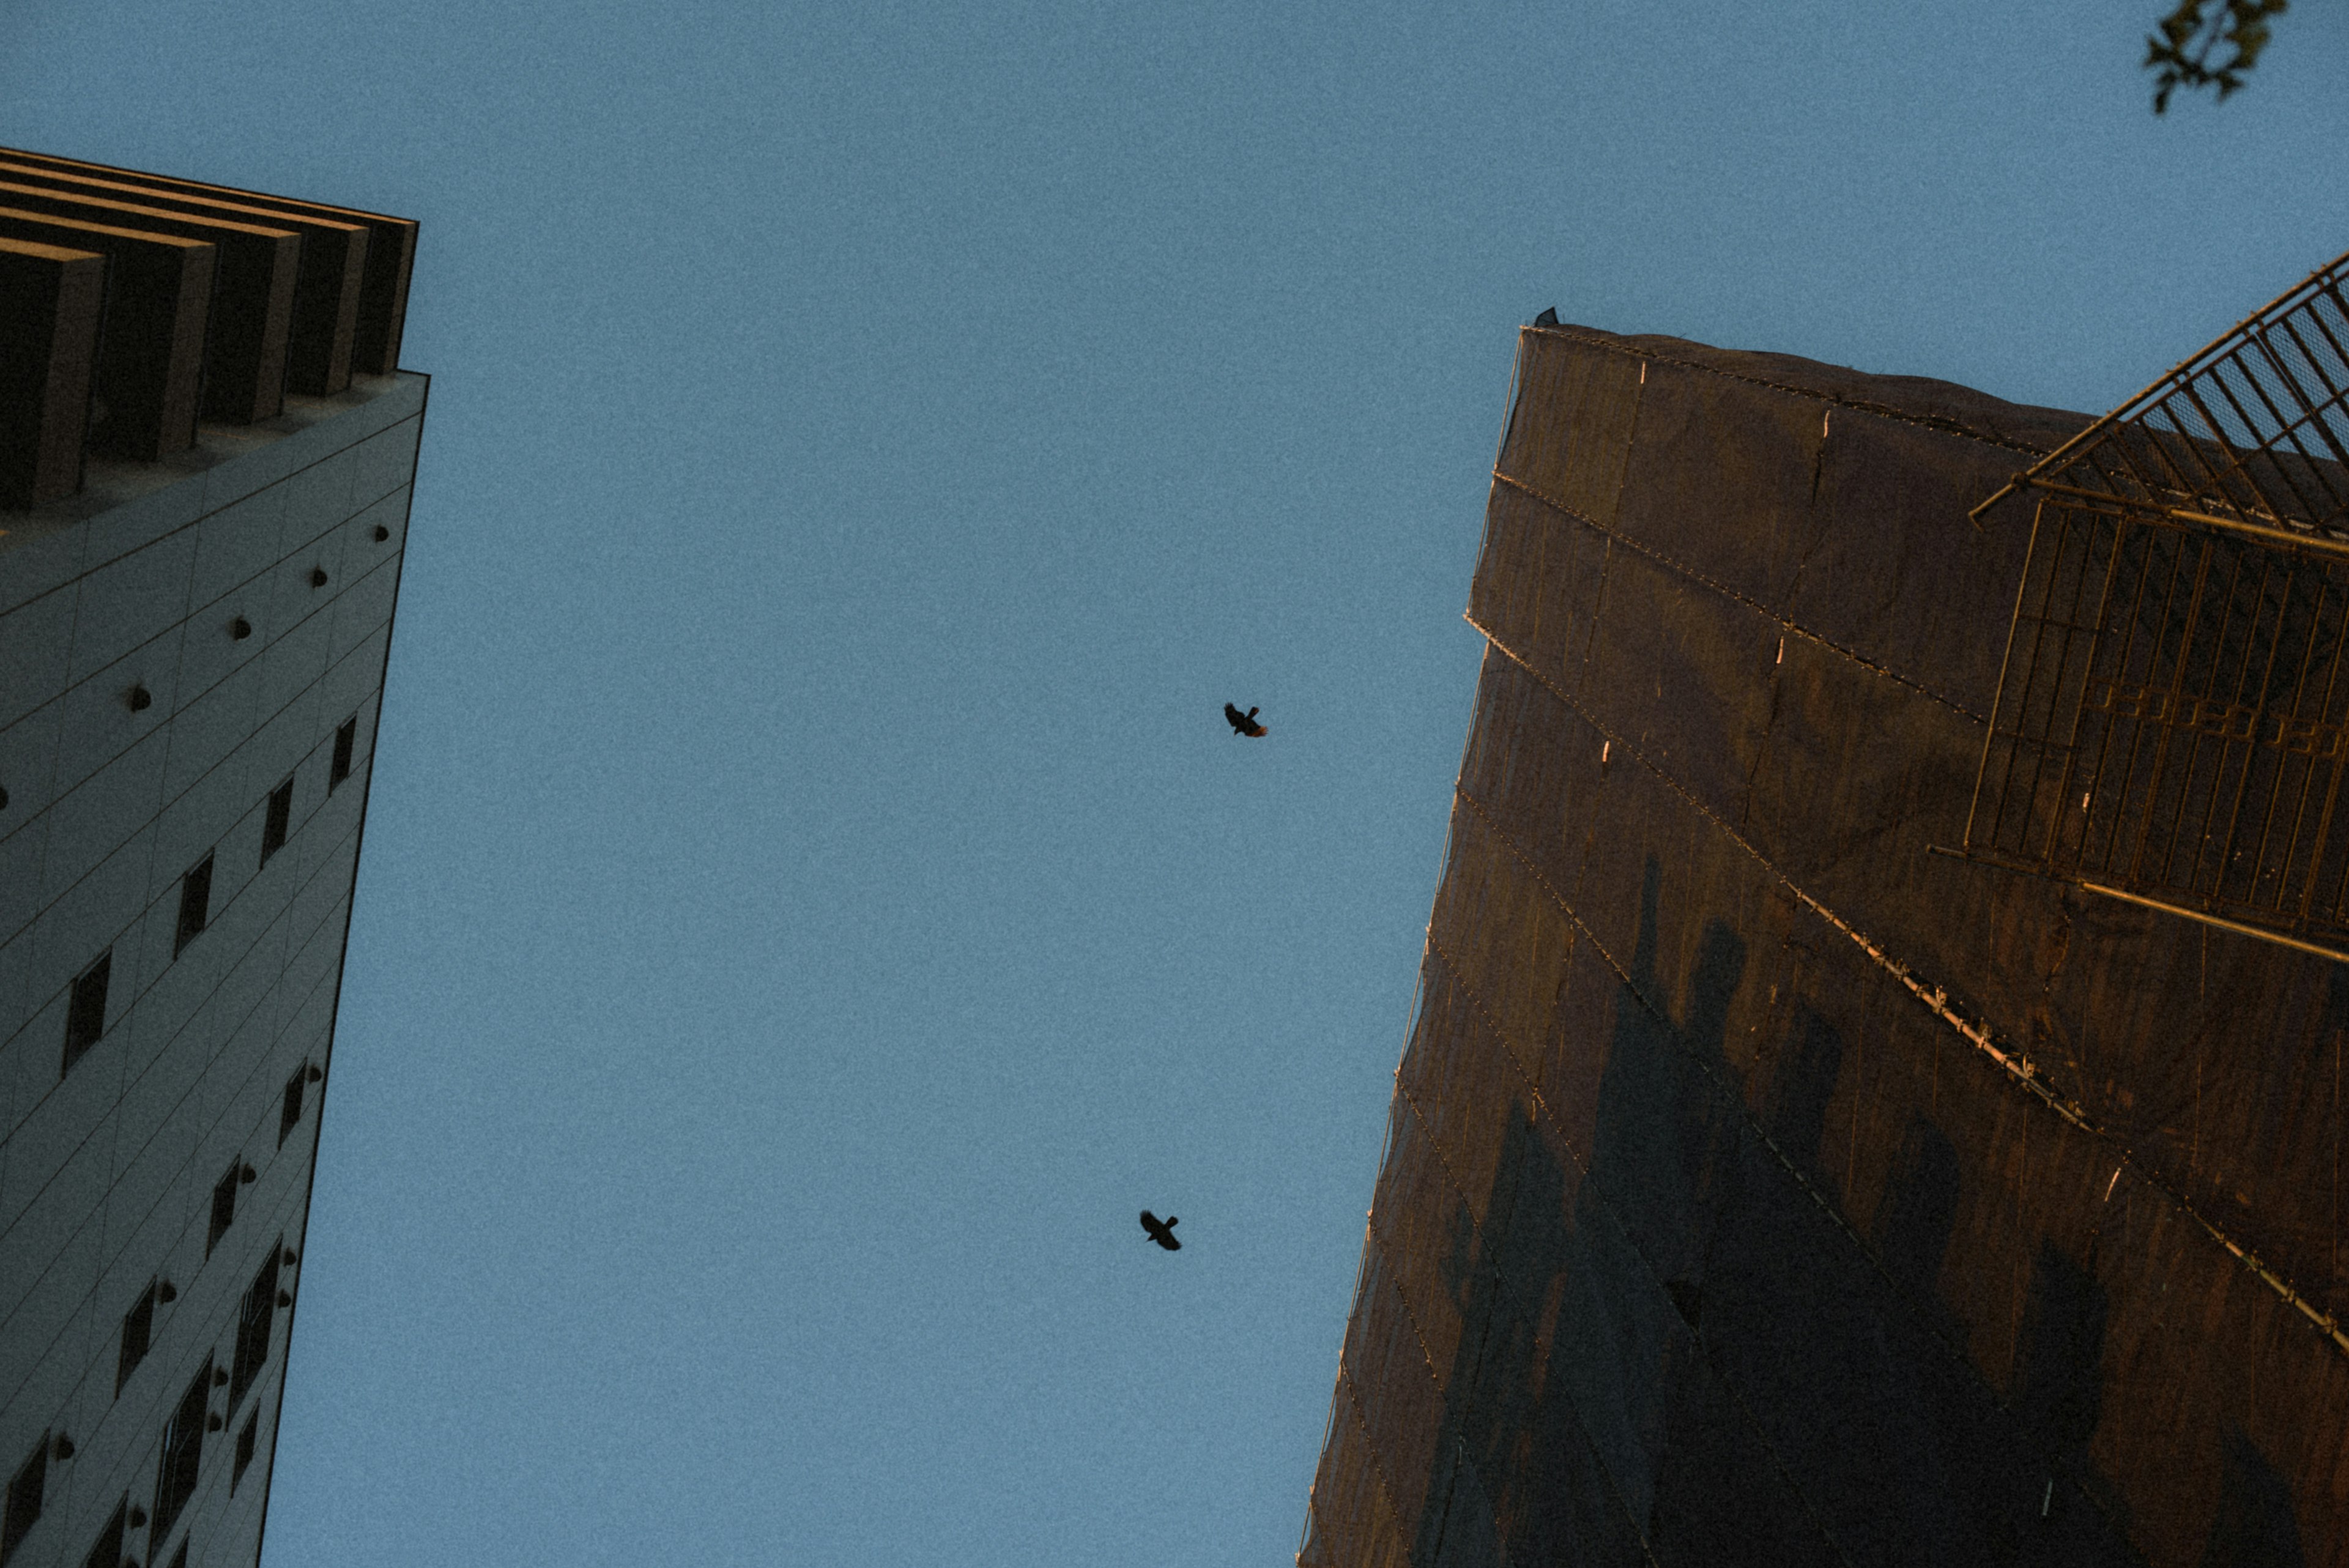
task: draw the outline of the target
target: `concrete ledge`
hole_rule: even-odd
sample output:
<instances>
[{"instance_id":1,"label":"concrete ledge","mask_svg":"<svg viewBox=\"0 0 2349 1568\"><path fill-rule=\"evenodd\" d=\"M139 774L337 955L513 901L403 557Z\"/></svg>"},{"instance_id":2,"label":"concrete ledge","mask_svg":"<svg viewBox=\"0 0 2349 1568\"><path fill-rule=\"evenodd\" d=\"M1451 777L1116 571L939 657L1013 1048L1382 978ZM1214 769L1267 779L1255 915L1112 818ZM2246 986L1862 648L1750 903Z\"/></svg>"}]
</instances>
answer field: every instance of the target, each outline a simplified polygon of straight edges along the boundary
<instances>
[{"instance_id":1,"label":"concrete ledge","mask_svg":"<svg viewBox=\"0 0 2349 1568\"><path fill-rule=\"evenodd\" d=\"M353 376L348 389L328 398L287 397L280 417L247 426L200 425L193 447L150 464L89 459L82 492L32 510L0 511L0 614L250 494L421 412L429 379L409 371L385 377Z\"/></svg>"}]
</instances>

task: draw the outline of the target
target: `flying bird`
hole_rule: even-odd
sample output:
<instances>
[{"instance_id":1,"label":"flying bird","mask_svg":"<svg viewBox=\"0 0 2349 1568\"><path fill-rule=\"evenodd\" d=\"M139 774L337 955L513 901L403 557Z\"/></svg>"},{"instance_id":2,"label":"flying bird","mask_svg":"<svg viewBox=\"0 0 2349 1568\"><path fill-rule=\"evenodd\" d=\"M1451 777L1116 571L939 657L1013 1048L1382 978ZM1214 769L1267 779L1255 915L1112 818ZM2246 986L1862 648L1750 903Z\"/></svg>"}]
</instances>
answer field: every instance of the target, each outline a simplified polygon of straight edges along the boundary
<instances>
[{"instance_id":1,"label":"flying bird","mask_svg":"<svg viewBox=\"0 0 2349 1568\"><path fill-rule=\"evenodd\" d=\"M1236 734L1259 739L1269 732L1266 727L1256 722L1257 707L1250 707L1244 715L1233 703L1227 702L1224 706L1224 714Z\"/></svg>"},{"instance_id":2,"label":"flying bird","mask_svg":"<svg viewBox=\"0 0 2349 1568\"><path fill-rule=\"evenodd\" d=\"M1173 1233L1173 1229L1178 1222L1178 1218L1171 1215L1162 1221L1147 1210L1140 1213L1140 1222L1153 1241L1168 1251L1179 1251L1182 1245Z\"/></svg>"}]
</instances>

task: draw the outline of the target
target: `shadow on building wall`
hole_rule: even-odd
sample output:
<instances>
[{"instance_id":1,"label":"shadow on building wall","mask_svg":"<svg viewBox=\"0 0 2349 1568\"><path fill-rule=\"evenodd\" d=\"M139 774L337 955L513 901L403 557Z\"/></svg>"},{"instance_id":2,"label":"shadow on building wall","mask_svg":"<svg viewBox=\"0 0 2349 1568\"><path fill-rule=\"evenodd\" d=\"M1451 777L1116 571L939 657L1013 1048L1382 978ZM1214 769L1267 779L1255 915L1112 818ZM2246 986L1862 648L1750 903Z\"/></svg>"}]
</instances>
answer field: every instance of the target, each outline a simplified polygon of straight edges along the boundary
<instances>
[{"instance_id":1,"label":"shadow on building wall","mask_svg":"<svg viewBox=\"0 0 2349 1568\"><path fill-rule=\"evenodd\" d=\"M2256 1447L2240 1430L2228 1434L2220 1501L2202 1562L2202 1568L2303 1568L2304 1561L2289 1485Z\"/></svg>"},{"instance_id":2,"label":"shadow on building wall","mask_svg":"<svg viewBox=\"0 0 2349 1568\"><path fill-rule=\"evenodd\" d=\"M1961 1159L1926 1116L1915 1116L1865 1248L1837 1219L1841 1197L1818 1164L1823 1129L1846 1050L1826 1013L1798 999L1754 1116L1722 1047L1725 1018L1746 966L1747 940L1721 919L1703 930L1682 1017L1675 1023L1655 1011L1659 864L1646 866L1637 948L1615 1012L1588 1173L1569 1169L1552 1135L1516 1104L1481 1230L1460 1206L1444 1277L1464 1318L1413 1560L1428 1568L1549 1564L2021 1564L2093 1568L2140 1563L2119 1500L2094 1471L2087 1449L2098 1421L2107 1302L2094 1274L2051 1244L2035 1260L2012 1389L2002 1400L1961 1355L1934 1290L1959 1210ZM2224 1495L2204 1563L2301 1568L2288 1490L2257 1450L2238 1436L2229 1448Z\"/></svg>"}]
</instances>

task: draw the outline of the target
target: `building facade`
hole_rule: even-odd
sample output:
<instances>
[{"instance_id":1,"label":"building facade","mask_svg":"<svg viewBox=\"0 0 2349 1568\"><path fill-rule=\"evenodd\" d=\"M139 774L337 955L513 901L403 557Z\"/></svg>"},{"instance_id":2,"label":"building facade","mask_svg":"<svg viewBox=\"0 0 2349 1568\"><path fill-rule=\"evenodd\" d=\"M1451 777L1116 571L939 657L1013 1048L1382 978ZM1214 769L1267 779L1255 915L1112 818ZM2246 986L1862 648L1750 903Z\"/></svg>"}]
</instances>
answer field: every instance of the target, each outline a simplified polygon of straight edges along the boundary
<instances>
[{"instance_id":1,"label":"building facade","mask_svg":"<svg viewBox=\"0 0 2349 1568\"><path fill-rule=\"evenodd\" d=\"M2319 586L2283 591L2247 568L2195 578L2221 608L2186 614L2184 589L2127 605L2202 673L2131 696L2085 662L2034 684L2015 675L2047 641L2017 597L2054 569L2076 605L2123 576L2117 547L2053 568L2029 488L1974 509L2091 424L1938 383L1571 327L1526 328L1468 613L1488 644L1299 1563L1368 1564L2344 1564L2349 1555L2349 1263L2342 1207L2349 967L2311 940L1984 854L1976 815L1993 728L2047 735L2046 703L2159 717L2226 753L2273 739L2280 680L2227 670L2336 668L2340 551L2304 523L2173 522L2166 569L2223 534L2296 556ZM2278 742L2341 773L2341 682L2324 677L2323 710ZM2034 799L2056 821L2105 821L2105 797L2078 782Z\"/></svg>"},{"instance_id":2,"label":"building facade","mask_svg":"<svg viewBox=\"0 0 2349 1568\"><path fill-rule=\"evenodd\" d=\"M417 225L406 221L0 149L0 329L17 373L0 373L0 1557L7 1568L209 1568L258 1560L357 863L427 386L396 367Z\"/></svg>"}]
</instances>

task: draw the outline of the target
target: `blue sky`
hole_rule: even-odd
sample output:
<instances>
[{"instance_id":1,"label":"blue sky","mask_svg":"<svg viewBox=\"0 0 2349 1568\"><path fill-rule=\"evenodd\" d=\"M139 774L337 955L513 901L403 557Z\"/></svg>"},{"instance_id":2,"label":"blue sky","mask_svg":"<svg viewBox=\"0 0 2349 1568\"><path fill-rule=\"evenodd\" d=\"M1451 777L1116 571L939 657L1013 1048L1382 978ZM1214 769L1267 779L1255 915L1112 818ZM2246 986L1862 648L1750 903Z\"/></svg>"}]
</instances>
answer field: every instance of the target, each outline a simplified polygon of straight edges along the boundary
<instances>
[{"instance_id":1,"label":"blue sky","mask_svg":"<svg viewBox=\"0 0 2349 1568\"><path fill-rule=\"evenodd\" d=\"M419 218L405 363L433 376L264 1563L1219 1564L1287 1560L1314 1466L1478 660L1464 605L1517 326L1551 304L1568 320L1961 381L2014 400L2101 410L2349 244L2349 9L2295 5L2245 93L2151 116L2140 41L2168 0L1853 5L678 5L0 0L0 141ZM1183 1217L1179 1256L1146 1245L1141 1207ZM1271 738L1234 741L1217 712L1260 703Z\"/></svg>"}]
</instances>

